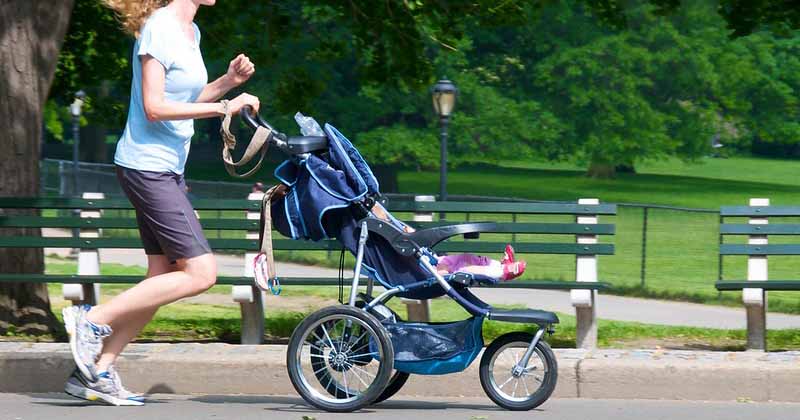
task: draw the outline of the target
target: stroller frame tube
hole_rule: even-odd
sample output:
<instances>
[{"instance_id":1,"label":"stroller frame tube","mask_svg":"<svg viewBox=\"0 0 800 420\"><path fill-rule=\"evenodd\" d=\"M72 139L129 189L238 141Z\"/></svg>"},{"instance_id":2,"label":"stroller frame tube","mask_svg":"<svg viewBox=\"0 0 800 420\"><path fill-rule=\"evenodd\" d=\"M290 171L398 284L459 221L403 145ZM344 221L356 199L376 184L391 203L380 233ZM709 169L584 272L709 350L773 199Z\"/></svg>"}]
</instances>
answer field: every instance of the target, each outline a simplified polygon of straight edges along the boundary
<instances>
[{"instance_id":1,"label":"stroller frame tube","mask_svg":"<svg viewBox=\"0 0 800 420\"><path fill-rule=\"evenodd\" d=\"M533 339L529 345L525 353L512 370L512 374L515 376L519 376L523 374L527 366L536 346L541 339L546 330L543 326L540 326Z\"/></svg>"},{"instance_id":2,"label":"stroller frame tube","mask_svg":"<svg viewBox=\"0 0 800 420\"><path fill-rule=\"evenodd\" d=\"M361 271L361 266L363 259L364 249L368 236L368 231L366 222L362 222L360 232L358 250L354 270L354 274L349 300L349 306L355 307Z\"/></svg>"}]
</instances>

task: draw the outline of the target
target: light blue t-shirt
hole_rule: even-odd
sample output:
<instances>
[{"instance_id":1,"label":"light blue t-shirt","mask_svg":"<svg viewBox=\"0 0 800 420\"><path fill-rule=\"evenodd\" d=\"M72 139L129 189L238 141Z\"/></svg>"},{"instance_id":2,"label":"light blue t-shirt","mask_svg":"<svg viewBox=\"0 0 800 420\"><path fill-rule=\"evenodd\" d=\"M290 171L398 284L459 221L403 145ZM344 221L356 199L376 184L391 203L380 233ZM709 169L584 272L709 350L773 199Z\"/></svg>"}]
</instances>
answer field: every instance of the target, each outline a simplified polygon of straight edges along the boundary
<instances>
[{"instance_id":1,"label":"light blue t-shirt","mask_svg":"<svg viewBox=\"0 0 800 420\"><path fill-rule=\"evenodd\" d=\"M194 25L195 39L193 43L182 30L176 16L170 9L162 8L154 12L146 21L135 44L132 58L133 76L128 117L124 131L117 145L114 162L119 166L139 170L164 172L183 173L194 131L193 119L148 122L144 110L142 96L142 72L141 57L149 55L162 64L165 70L165 100L175 102L195 102L208 80L208 76L199 47L200 37L199 29Z\"/></svg>"}]
</instances>

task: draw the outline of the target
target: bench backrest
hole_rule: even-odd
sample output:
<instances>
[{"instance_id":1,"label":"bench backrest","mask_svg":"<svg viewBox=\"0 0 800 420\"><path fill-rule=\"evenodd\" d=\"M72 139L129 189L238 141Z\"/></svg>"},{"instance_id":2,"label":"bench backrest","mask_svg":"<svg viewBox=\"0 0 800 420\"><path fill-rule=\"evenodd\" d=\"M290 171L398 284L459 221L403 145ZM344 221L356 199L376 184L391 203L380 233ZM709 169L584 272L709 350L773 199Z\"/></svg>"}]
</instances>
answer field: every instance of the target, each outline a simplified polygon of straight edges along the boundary
<instances>
[{"instance_id":1,"label":"bench backrest","mask_svg":"<svg viewBox=\"0 0 800 420\"><path fill-rule=\"evenodd\" d=\"M616 204L600 204L493 202L429 202L397 201L388 203L388 209L393 212L461 213L484 216L493 214L530 215L569 215L573 216L616 215ZM106 217L96 218L16 216L0 216L0 228L40 228L133 229L137 227L135 219L126 217ZM91 249L98 248L141 248L141 241L137 238L132 237L70 238L47 238L32 236L0 236L0 247L46 247ZM26 198L0 198L0 208L11 209L133 210L130 202L124 199ZM497 233L518 234L570 235L615 235L615 225L609 224L499 222ZM520 241L515 237L513 241L517 253L593 255L610 255L614 253L614 245L606 243L579 244L574 241L560 243ZM228 231L258 231L260 221L229 217L211 218L201 217L200 222L204 229ZM196 200L192 202L196 210L243 211L258 211L261 203L257 200ZM481 241L452 241L444 241L436 247L436 251L451 252L496 253L505 244ZM287 239L274 239L273 248L279 250L338 250L342 247L335 241L310 242ZM209 238L209 243L212 249L258 251L258 241L254 239L221 239ZM421 228L458 222L439 221L435 222L410 222L413 226Z\"/></svg>"},{"instance_id":2,"label":"bench backrest","mask_svg":"<svg viewBox=\"0 0 800 420\"><path fill-rule=\"evenodd\" d=\"M800 244L768 244L768 235L787 236L800 235L800 223L768 223L768 218L777 219L792 217L800 217L800 207L792 206L723 206L720 211L719 279L714 286L720 291L745 290L744 297L745 303L763 304L763 297L757 289L776 290L800 290L800 279L765 280L769 279L766 256L787 256L800 255ZM747 280L723 280L723 256L748 256ZM749 240L747 244L737 244L725 243L724 237L748 236ZM726 223L726 218L745 218L749 218L749 223Z\"/></svg>"}]
</instances>

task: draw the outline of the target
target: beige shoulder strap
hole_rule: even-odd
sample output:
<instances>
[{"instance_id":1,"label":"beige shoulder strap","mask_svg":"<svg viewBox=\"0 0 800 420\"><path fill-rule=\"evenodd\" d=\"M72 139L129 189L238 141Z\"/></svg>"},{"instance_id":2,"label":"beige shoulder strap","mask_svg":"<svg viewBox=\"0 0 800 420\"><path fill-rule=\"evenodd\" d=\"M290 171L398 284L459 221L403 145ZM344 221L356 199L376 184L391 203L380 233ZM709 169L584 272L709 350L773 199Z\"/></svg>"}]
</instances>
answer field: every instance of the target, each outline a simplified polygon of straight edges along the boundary
<instances>
[{"instance_id":1,"label":"beige shoulder strap","mask_svg":"<svg viewBox=\"0 0 800 420\"><path fill-rule=\"evenodd\" d=\"M222 101L225 111L220 131L223 141L222 158L227 172L232 176L242 178L250 176L257 172L260 168L269 146L268 141L272 133L270 129L259 125L242 157L238 162L234 162L230 152L236 148L236 137L230 132L231 114L227 105L228 101ZM260 150L259 160L255 166L244 174L238 174L235 168L243 166L250 162Z\"/></svg>"},{"instance_id":2,"label":"beige shoulder strap","mask_svg":"<svg viewBox=\"0 0 800 420\"><path fill-rule=\"evenodd\" d=\"M260 223L261 225L261 233L259 237L259 248L260 253L265 255L267 259L267 270L269 279L272 280L277 277L273 253L272 235L271 208L272 196L281 184L279 184L270 188L264 195L262 203Z\"/></svg>"}]
</instances>

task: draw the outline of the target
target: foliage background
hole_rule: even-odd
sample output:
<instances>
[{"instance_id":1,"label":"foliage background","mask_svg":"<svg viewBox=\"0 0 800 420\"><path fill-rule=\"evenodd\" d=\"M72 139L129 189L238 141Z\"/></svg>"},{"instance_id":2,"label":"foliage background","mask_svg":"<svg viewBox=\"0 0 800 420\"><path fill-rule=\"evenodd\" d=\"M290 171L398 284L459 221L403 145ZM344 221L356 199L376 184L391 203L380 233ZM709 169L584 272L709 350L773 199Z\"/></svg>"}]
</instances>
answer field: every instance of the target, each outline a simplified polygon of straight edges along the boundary
<instances>
[{"instance_id":1,"label":"foliage background","mask_svg":"<svg viewBox=\"0 0 800 420\"><path fill-rule=\"evenodd\" d=\"M299 111L333 123L352 138L371 162L428 170L438 166L437 122L430 105L429 86L439 77L451 78L461 91L452 126L450 148L451 164L524 158L578 161L594 176L611 176L618 168L634 169L638 162L676 156L689 161L710 154L714 137L726 145L726 154L799 155L798 89L800 85L799 37L791 7L754 6L734 1L588 1L568 0L541 2L390 1L377 8L370 0L339 2L318 0L251 2L228 0L212 8L202 8L197 20L203 34L202 48L210 75L220 75L237 52L246 52L257 65L257 74L243 89L262 98L266 117L290 133L295 129L290 116ZM89 91L90 99L84 124L112 130L84 133L103 137L94 143L111 143L124 124L129 97L131 40L121 33L113 15L95 0L78 0L45 114L50 141L70 140L63 127L69 121L65 108L78 88ZM197 143L217 146L216 120L197 122ZM105 161L114 147L97 147L86 159Z\"/></svg>"}]
</instances>

